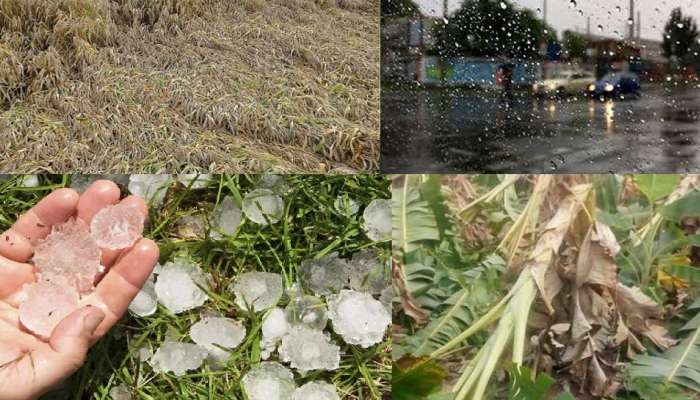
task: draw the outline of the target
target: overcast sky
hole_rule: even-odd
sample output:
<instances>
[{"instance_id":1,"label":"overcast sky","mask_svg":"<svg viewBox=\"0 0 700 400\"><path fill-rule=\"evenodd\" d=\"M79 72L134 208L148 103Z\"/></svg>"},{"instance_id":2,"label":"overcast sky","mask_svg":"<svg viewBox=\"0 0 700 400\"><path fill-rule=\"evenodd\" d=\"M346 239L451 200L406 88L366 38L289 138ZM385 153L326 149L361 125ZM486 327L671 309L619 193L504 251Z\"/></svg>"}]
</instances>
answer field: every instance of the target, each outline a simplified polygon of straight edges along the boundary
<instances>
[{"instance_id":1,"label":"overcast sky","mask_svg":"<svg viewBox=\"0 0 700 400\"><path fill-rule=\"evenodd\" d=\"M547 0L547 22L556 29L559 34L565 30L577 30L581 32L586 32L587 16L591 16L591 32L598 35L613 37L626 37L628 30L629 0L576 0L577 5L573 6L571 0ZM673 8L680 6L685 13L690 14L700 23L700 0L635 0L635 20L637 11L641 12L642 38L660 41L665 24ZM427 15L443 15L443 0L414 0ZM542 11L544 0L510 0L510 2L521 8L529 8L537 12L539 16L543 17ZM460 7L464 0L448 0L448 10L452 12ZM602 26L602 32L597 26Z\"/></svg>"}]
</instances>

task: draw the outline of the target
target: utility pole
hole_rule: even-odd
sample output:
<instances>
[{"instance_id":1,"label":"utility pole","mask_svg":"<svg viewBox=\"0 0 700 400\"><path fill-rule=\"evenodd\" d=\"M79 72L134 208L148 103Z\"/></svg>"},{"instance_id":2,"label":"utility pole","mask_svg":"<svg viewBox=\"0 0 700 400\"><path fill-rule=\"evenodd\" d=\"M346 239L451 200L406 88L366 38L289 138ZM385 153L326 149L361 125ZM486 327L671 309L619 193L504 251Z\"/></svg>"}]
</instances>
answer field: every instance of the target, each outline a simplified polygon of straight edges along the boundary
<instances>
[{"instance_id":1,"label":"utility pole","mask_svg":"<svg viewBox=\"0 0 700 400\"><path fill-rule=\"evenodd\" d=\"M636 26L637 28L637 39L639 43L641 40L641 30L642 26L641 17L641 12L638 11L637 14Z\"/></svg>"},{"instance_id":2,"label":"utility pole","mask_svg":"<svg viewBox=\"0 0 700 400\"><path fill-rule=\"evenodd\" d=\"M634 0L630 0L629 20L628 21L629 29L629 33L628 38L630 41L634 39L635 33L634 27L635 23L634 16L635 16L634 11Z\"/></svg>"},{"instance_id":3,"label":"utility pole","mask_svg":"<svg viewBox=\"0 0 700 400\"><path fill-rule=\"evenodd\" d=\"M444 0L443 5L443 18L446 19L447 19L448 13L448 0Z\"/></svg>"},{"instance_id":4,"label":"utility pole","mask_svg":"<svg viewBox=\"0 0 700 400\"><path fill-rule=\"evenodd\" d=\"M546 27L547 21L547 0L543 0L543 20Z\"/></svg>"},{"instance_id":5,"label":"utility pole","mask_svg":"<svg viewBox=\"0 0 700 400\"><path fill-rule=\"evenodd\" d=\"M591 36L591 24L590 26L591 21L591 17L589 16L588 15L587 20L586 35L589 40L590 40Z\"/></svg>"}]
</instances>

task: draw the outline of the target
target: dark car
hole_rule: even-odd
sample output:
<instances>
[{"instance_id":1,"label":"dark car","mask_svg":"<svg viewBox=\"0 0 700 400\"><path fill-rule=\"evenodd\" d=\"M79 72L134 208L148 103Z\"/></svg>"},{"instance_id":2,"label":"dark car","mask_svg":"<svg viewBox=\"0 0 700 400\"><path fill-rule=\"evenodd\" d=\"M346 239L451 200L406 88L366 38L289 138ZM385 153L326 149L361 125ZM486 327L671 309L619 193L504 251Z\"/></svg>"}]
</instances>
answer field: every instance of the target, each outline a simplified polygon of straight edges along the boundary
<instances>
[{"instance_id":1,"label":"dark car","mask_svg":"<svg viewBox=\"0 0 700 400\"><path fill-rule=\"evenodd\" d=\"M639 78L635 73L614 72L606 75L595 83L589 86L587 92L589 95L597 97L618 97L626 95L639 95L641 88Z\"/></svg>"}]
</instances>

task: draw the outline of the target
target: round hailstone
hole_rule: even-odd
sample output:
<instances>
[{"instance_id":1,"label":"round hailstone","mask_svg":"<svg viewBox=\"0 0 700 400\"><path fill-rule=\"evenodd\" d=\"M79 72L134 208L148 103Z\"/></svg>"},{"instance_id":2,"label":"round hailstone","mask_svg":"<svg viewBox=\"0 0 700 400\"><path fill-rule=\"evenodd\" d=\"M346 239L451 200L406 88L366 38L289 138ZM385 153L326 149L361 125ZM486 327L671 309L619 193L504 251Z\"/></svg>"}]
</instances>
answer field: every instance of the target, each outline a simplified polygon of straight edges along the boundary
<instances>
[{"instance_id":1,"label":"round hailstone","mask_svg":"<svg viewBox=\"0 0 700 400\"><path fill-rule=\"evenodd\" d=\"M275 174L263 174L260 179L257 186L258 188L269 189L278 194L284 194L288 192L290 188L285 179L284 176Z\"/></svg>"},{"instance_id":2,"label":"round hailstone","mask_svg":"<svg viewBox=\"0 0 700 400\"><path fill-rule=\"evenodd\" d=\"M363 214L364 218L364 228L368 237L374 241L381 241L391 239L392 229L391 200L385 199L375 199L366 208Z\"/></svg>"},{"instance_id":3,"label":"round hailstone","mask_svg":"<svg viewBox=\"0 0 700 400\"><path fill-rule=\"evenodd\" d=\"M391 285L391 271L388 262L382 262L379 258L379 252L375 249L366 249L354 254L349 262L350 268L350 287L355 290L366 292L376 295L380 294L387 286Z\"/></svg>"},{"instance_id":4,"label":"round hailstone","mask_svg":"<svg viewBox=\"0 0 700 400\"><path fill-rule=\"evenodd\" d=\"M97 274L104 270L100 264L101 250L83 222L75 219L71 219L63 224L53 226L50 234L36 246L33 258L37 273L42 280L50 281L60 285L68 285L75 286L80 293L85 293L92 290Z\"/></svg>"},{"instance_id":5,"label":"round hailstone","mask_svg":"<svg viewBox=\"0 0 700 400\"><path fill-rule=\"evenodd\" d=\"M391 316L382 303L376 300L369 294L344 289L340 294L328 296L329 315L335 332L342 336L347 343L358 345L366 348L382 341L386 329L391 323Z\"/></svg>"},{"instance_id":6,"label":"round hailstone","mask_svg":"<svg viewBox=\"0 0 700 400\"><path fill-rule=\"evenodd\" d=\"M112 400L132 400L133 398L129 389L127 386L122 384L122 385L115 386L110 389L109 394Z\"/></svg>"},{"instance_id":7,"label":"round hailstone","mask_svg":"<svg viewBox=\"0 0 700 400\"><path fill-rule=\"evenodd\" d=\"M128 307L131 312L138 316L143 317L149 316L155 313L157 309L157 297L155 289L155 284L151 276L145 283L144 285L134 298Z\"/></svg>"},{"instance_id":8,"label":"round hailstone","mask_svg":"<svg viewBox=\"0 0 700 400\"><path fill-rule=\"evenodd\" d=\"M174 262L169 262L161 268L155 286L155 291L159 302L164 305L167 309L176 314L198 307L204 304L207 299L207 295L198 285L206 288L208 286L204 274L196 267L182 260Z\"/></svg>"},{"instance_id":9,"label":"round hailstone","mask_svg":"<svg viewBox=\"0 0 700 400\"><path fill-rule=\"evenodd\" d=\"M276 306L280 299L283 293L283 285L281 275L273 273L263 272L248 272L240 275L232 286L232 290L235 296L235 304L244 310L248 310L250 306L256 312L261 311Z\"/></svg>"},{"instance_id":10,"label":"round hailstone","mask_svg":"<svg viewBox=\"0 0 700 400\"><path fill-rule=\"evenodd\" d=\"M243 389L249 400L291 400L296 387L293 375L290 370L278 363L274 362L263 362L253 368L243 377L242 382Z\"/></svg>"},{"instance_id":11,"label":"round hailstone","mask_svg":"<svg viewBox=\"0 0 700 400\"><path fill-rule=\"evenodd\" d=\"M265 225L269 223L276 223L282 218L284 211L284 201L270 189L255 189L245 195L242 206L243 212L248 219L258 224Z\"/></svg>"},{"instance_id":12,"label":"round hailstone","mask_svg":"<svg viewBox=\"0 0 700 400\"><path fill-rule=\"evenodd\" d=\"M63 319L78 308L79 295L74 288L61 286L47 281L41 281L26 286L25 291L26 299L19 305L19 319L23 326L38 336L44 338L50 337L53 330Z\"/></svg>"},{"instance_id":13,"label":"round hailstone","mask_svg":"<svg viewBox=\"0 0 700 400\"><path fill-rule=\"evenodd\" d=\"M211 357L218 361L226 361L229 357L231 353L219 347L231 349L238 347L245 337L246 333L246 328L239 322L227 318L219 317L206 317L193 325L190 330L190 335L193 341L208 350Z\"/></svg>"},{"instance_id":14,"label":"round hailstone","mask_svg":"<svg viewBox=\"0 0 700 400\"><path fill-rule=\"evenodd\" d=\"M131 176L130 174L128 188L131 194L138 196L155 206L162 204L169 186L173 180L171 176L166 174L157 175L145 174L135 174Z\"/></svg>"},{"instance_id":15,"label":"round hailstone","mask_svg":"<svg viewBox=\"0 0 700 400\"><path fill-rule=\"evenodd\" d=\"M291 329L283 338L278 350L281 359L285 362L290 362L290 365L303 373L314 370L334 370L339 367L340 357L340 348L332 343L330 337L319 330L311 329L303 326L299 326Z\"/></svg>"},{"instance_id":16,"label":"round hailstone","mask_svg":"<svg viewBox=\"0 0 700 400\"><path fill-rule=\"evenodd\" d=\"M225 196L222 200L214 209L212 216L211 223L210 236L214 239L218 240L226 236L230 236L234 234L240 225L242 217L242 211L235 203L231 196Z\"/></svg>"},{"instance_id":17,"label":"round hailstone","mask_svg":"<svg viewBox=\"0 0 700 400\"><path fill-rule=\"evenodd\" d=\"M341 400L334 385L323 381L313 381L305 384L295 391L292 400Z\"/></svg>"},{"instance_id":18,"label":"round hailstone","mask_svg":"<svg viewBox=\"0 0 700 400\"><path fill-rule=\"evenodd\" d=\"M267 350L274 351L274 348L279 340L288 332L289 327L284 310L278 307L275 307L264 317L262 325L262 337L261 342Z\"/></svg>"},{"instance_id":19,"label":"round hailstone","mask_svg":"<svg viewBox=\"0 0 700 400\"><path fill-rule=\"evenodd\" d=\"M100 247L114 250L127 248L133 245L137 240L141 238L144 227L145 217L135 206L127 205L120 203L119 204L108 206L101 209L93 218L90 225L91 233Z\"/></svg>"},{"instance_id":20,"label":"round hailstone","mask_svg":"<svg viewBox=\"0 0 700 400\"><path fill-rule=\"evenodd\" d=\"M195 173L193 174L179 174L176 179L183 185L192 189L201 189L207 187L208 183L212 180L212 174L199 174Z\"/></svg>"},{"instance_id":21,"label":"round hailstone","mask_svg":"<svg viewBox=\"0 0 700 400\"><path fill-rule=\"evenodd\" d=\"M309 259L302 262L298 269L298 276L304 286L318 295L326 295L339 292L344 287L348 284L348 280L349 266L346 260L339 258L337 253L334 252L317 259Z\"/></svg>"},{"instance_id":22,"label":"round hailstone","mask_svg":"<svg viewBox=\"0 0 700 400\"><path fill-rule=\"evenodd\" d=\"M199 368L208 354L207 350L201 346L194 344L165 341L151 358L150 362L156 372L172 372L177 376L182 376L189 370L193 370Z\"/></svg>"},{"instance_id":23,"label":"round hailstone","mask_svg":"<svg viewBox=\"0 0 700 400\"><path fill-rule=\"evenodd\" d=\"M285 316L290 325L295 326L303 325L312 329L323 330L327 323L327 310L325 305L320 298L313 296L305 295L305 296L293 298L287 306L285 310Z\"/></svg>"},{"instance_id":24,"label":"round hailstone","mask_svg":"<svg viewBox=\"0 0 700 400\"><path fill-rule=\"evenodd\" d=\"M334 208L340 213L348 215L352 215L356 214L359 210L359 203L353 199L346 196L341 195L336 198L334 202Z\"/></svg>"}]
</instances>

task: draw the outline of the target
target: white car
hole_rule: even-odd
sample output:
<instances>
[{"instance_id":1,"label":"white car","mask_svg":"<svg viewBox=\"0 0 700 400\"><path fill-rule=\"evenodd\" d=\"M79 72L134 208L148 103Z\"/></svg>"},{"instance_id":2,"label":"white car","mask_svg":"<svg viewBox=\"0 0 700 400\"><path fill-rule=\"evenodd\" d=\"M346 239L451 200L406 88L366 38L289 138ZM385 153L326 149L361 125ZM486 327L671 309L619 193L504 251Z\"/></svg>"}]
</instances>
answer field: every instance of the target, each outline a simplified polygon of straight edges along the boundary
<instances>
[{"instance_id":1,"label":"white car","mask_svg":"<svg viewBox=\"0 0 700 400\"><path fill-rule=\"evenodd\" d=\"M552 77L542 81L538 81L533 84L533 91L537 96L578 94L584 94L591 83L595 83L595 77L593 74L583 71L566 70L557 72Z\"/></svg>"}]
</instances>

